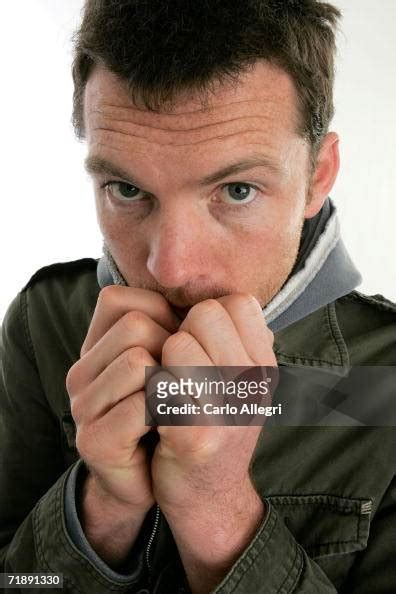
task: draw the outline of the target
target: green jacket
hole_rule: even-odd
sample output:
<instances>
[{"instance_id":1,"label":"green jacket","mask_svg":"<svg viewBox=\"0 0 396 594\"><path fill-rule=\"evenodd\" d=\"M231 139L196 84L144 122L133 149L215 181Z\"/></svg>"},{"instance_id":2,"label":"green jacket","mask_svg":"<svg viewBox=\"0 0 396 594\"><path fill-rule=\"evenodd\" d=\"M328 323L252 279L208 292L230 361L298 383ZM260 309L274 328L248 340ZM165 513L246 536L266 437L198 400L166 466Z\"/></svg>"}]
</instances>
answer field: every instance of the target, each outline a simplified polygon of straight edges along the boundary
<instances>
[{"instance_id":1,"label":"green jacket","mask_svg":"<svg viewBox=\"0 0 396 594\"><path fill-rule=\"evenodd\" d=\"M64 574L64 592L75 593L141 592L174 593L183 591L183 570L169 527L161 514L153 535L154 510L150 513L124 573L117 574L89 558L70 537L65 518L65 488L71 472L83 480L84 467L74 446L75 430L64 380L68 370L77 359L93 313L99 290L96 278L96 260L87 259L48 267L38 272L11 304L2 327L0 405L0 530L1 572L51 572ZM267 502L268 514L252 541L215 591L219 593L303 593L394 594L396 590L396 494L395 471L396 433L393 427L293 427L273 425L263 427L251 465L252 478L260 495ZM275 349L278 363L333 370L335 375L348 365L396 366L396 306L380 296L368 297L354 291L275 334Z\"/></svg>"}]
</instances>

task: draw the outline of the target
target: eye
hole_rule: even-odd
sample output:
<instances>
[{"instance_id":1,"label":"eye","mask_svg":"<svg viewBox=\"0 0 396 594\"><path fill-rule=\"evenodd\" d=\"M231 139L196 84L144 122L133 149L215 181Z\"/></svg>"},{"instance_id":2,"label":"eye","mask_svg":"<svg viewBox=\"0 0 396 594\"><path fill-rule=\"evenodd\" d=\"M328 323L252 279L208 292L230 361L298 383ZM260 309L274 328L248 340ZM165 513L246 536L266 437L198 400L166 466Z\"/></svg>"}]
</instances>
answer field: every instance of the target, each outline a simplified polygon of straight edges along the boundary
<instances>
[{"instance_id":1,"label":"eye","mask_svg":"<svg viewBox=\"0 0 396 594\"><path fill-rule=\"evenodd\" d=\"M110 192L114 198L123 201L134 201L142 198L143 194L141 190L137 187L129 183L125 182L109 182L105 184L106 192Z\"/></svg>"},{"instance_id":2,"label":"eye","mask_svg":"<svg viewBox=\"0 0 396 594\"><path fill-rule=\"evenodd\" d=\"M255 199L257 192L256 188L247 183L238 182L225 185L222 189L223 198L226 203L235 205L239 203L242 204L247 204Z\"/></svg>"}]
</instances>

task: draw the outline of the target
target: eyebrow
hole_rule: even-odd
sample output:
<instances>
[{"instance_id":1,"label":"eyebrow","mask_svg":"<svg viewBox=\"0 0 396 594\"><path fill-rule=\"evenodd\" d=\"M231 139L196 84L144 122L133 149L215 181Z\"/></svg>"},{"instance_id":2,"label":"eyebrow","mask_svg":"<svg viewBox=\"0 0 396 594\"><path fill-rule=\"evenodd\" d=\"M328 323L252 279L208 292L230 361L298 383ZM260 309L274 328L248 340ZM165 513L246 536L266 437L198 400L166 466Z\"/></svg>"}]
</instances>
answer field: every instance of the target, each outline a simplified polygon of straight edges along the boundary
<instances>
[{"instance_id":1,"label":"eyebrow","mask_svg":"<svg viewBox=\"0 0 396 594\"><path fill-rule=\"evenodd\" d=\"M218 182L227 177L252 169L261 167L267 169L273 174L280 175L282 171L280 167L276 163L265 157L258 155L257 156L253 156L237 163L229 165L205 177L200 184L205 185L209 185Z\"/></svg>"},{"instance_id":2,"label":"eyebrow","mask_svg":"<svg viewBox=\"0 0 396 594\"><path fill-rule=\"evenodd\" d=\"M204 186L218 182L227 177L255 168L264 168L277 175L281 175L282 169L276 163L269 159L260 155L255 155L244 160L224 167L217 171L208 175L201 180L200 184ZM131 173L101 157L91 155L86 158L84 163L86 171L91 175L100 174L104 174L124 179L135 185ZM138 183L135 184L139 187Z\"/></svg>"},{"instance_id":3,"label":"eyebrow","mask_svg":"<svg viewBox=\"0 0 396 594\"><path fill-rule=\"evenodd\" d=\"M129 172L105 159L94 155L89 155L84 162L85 169L89 175L102 174L122 178L128 180L132 183L134 183Z\"/></svg>"}]
</instances>

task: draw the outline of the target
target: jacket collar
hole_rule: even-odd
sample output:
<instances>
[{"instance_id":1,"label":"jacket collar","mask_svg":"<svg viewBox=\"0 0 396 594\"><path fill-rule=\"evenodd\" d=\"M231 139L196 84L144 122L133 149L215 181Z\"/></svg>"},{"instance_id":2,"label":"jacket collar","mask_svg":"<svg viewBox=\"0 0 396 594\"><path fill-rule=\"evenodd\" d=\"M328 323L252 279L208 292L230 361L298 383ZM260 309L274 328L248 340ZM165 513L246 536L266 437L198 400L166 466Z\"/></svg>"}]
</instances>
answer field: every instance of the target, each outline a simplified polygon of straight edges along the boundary
<instances>
[{"instance_id":1,"label":"jacket collar","mask_svg":"<svg viewBox=\"0 0 396 594\"><path fill-rule=\"evenodd\" d=\"M297 366L306 366L331 373L340 376L346 375L350 368L350 364L348 350L339 325L336 310L336 303L333 301L305 317L276 332L274 336L274 349L278 363L282 365Z\"/></svg>"},{"instance_id":2,"label":"jacket collar","mask_svg":"<svg viewBox=\"0 0 396 594\"><path fill-rule=\"evenodd\" d=\"M336 208L329 199L330 207L328 220L322 233L306 259L304 267L296 274L290 277L281 290L262 311L275 335L274 347L278 362L285 365L307 366L343 376L349 372L349 357L347 348L341 332L336 313L336 300L349 293L361 282L361 276L350 259L340 235Z\"/></svg>"}]
</instances>

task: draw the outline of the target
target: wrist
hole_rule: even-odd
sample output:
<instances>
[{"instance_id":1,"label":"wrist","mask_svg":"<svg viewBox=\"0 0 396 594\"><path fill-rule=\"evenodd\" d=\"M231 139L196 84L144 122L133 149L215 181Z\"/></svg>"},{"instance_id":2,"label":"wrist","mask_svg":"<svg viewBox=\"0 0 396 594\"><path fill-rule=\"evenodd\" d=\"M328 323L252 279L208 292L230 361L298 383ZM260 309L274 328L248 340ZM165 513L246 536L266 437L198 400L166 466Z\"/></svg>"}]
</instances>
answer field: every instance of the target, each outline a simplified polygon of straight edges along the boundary
<instances>
[{"instance_id":1,"label":"wrist","mask_svg":"<svg viewBox=\"0 0 396 594\"><path fill-rule=\"evenodd\" d=\"M106 486L95 474L88 472L81 489L80 504L81 508L89 508L97 510L105 510L109 516L129 518L145 516L154 503L154 498L147 498L143 500L135 501L128 501L117 496L109 490Z\"/></svg>"},{"instance_id":2,"label":"wrist","mask_svg":"<svg viewBox=\"0 0 396 594\"><path fill-rule=\"evenodd\" d=\"M82 529L87 540L96 553L112 568L116 570L124 563L136 540L148 511L147 507L128 505L115 499L100 487L93 476L88 474L81 488L80 496L76 498L77 511Z\"/></svg>"},{"instance_id":3,"label":"wrist","mask_svg":"<svg viewBox=\"0 0 396 594\"><path fill-rule=\"evenodd\" d=\"M266 507L250 482L244 486L223 494L219 492L214 496L202 497L186 502L182 511L177 507L166 505L161 508L177 540L183 541L187 538L189 551L197 562L208 568L219 569L230 567L239 556L256 534L266 515Z\"/></svg>"}]
</instances>

